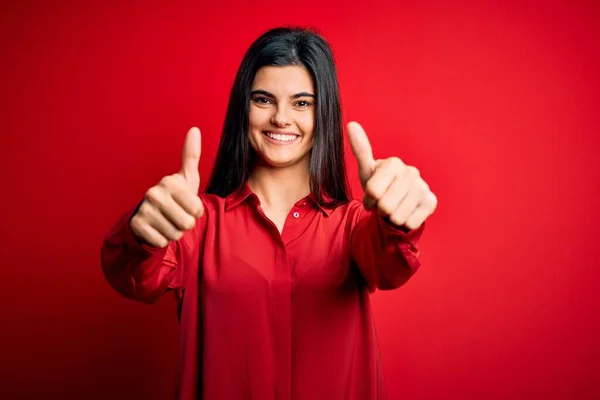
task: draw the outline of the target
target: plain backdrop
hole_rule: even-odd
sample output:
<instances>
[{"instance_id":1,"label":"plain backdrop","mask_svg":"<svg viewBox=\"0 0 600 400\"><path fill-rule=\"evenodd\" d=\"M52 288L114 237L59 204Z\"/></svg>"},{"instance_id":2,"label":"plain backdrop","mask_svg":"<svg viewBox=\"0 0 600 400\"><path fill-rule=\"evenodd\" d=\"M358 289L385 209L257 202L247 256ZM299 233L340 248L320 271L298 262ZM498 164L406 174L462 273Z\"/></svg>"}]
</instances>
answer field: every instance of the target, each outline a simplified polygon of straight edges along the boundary
<instances>
[{"instance_id":1,"label":"plain backdrop","mask_svg":"<svg viewBox=\"0 0 600 400\"><path fill-rule=\"evenodd\" d=\"M204 135L200 171L206 185L214 159L233 78L246 47L267 28L290 24L316 27L332 44L338 65L345 122L356 119L364 126L378 158L396 156L419 169L439 199L439 209L431 218L422 243L422 268L403 288L372 295L390 399L600 399L599 239L600 127L600 3L593 1L354 2L348 1L210 1L187 2L2 2L0 9L0 147L1 153L0 398L161 399L172 398L178 333L174 299L170 294L151 306L124 299L108 286L101 272L99 254L102 238L117 218L165 175L178 171L184 135L190 126L199 126ZM361 196L354 158L347 161L355 197Z\"/></svg>"}]
</instances>

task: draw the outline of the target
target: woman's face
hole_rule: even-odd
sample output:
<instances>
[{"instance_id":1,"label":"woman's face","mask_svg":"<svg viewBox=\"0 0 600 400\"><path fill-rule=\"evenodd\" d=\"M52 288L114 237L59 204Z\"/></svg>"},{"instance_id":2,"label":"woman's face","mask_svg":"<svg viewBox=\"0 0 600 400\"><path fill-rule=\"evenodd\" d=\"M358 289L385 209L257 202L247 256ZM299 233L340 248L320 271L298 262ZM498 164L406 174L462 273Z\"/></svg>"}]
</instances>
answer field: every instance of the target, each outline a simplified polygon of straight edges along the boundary
<instances>
[{"instance_id":1,"label":"woman's face","mask_svg":"<svg viewBox=\"0 0 600 400\"><path fill-rule=\"evenodd\" d=\"M313 142L315 119L315 93L312 79L306 68L299 66L266 66L259 69L255 76L252 87L249 114L249 139L252 146L261 158L269 165L273 167L285 167L305 161L308 166L308 161Z\"/></svg>"}]
</instances>

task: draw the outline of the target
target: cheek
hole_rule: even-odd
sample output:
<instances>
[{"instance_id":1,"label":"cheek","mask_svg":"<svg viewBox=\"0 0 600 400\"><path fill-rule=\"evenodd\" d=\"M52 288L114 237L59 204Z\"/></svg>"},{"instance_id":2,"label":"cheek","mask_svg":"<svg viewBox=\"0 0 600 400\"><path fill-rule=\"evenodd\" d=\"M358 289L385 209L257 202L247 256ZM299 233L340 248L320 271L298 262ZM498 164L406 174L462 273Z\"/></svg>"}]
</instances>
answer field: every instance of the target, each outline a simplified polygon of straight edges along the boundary
<instances>
[{"instance_id":1,"label":"cheek","mask_svg":"<svg viewBox=\"0 0 600 400\"><path fill-rule=\"evenodd\" d=\"M248 118L248 122L249 128L248 133L248 137L250 144L253 149L256 149L257 136L256 132L260 130L261 125L260 120L260 112L255 107L251 107L249 111Z\"/></svg>"},{"instance_id":2,"label":"cheek","mask_svg":"<svg viewBox=\"0 0 600 400\"><path fill-rule=\"evenodd\" d=\"M310 113L306 113L306 115L304 115L298 120L298 124L300 128L304 133L305 135L309 135L312 142L312 139L314 135L314 130L315 126L314 113L312 112Z\"/></svg>"},{"instance_id":3,"label":"cheek","mask_svg":"<svg viewBox=\"0 0 600 400\"><path fill-rule=\"evenodd\" d=\"M253 129L261 129L270 118L268 110L255 107L251 107L249 111L249 116L248 114L250 130L252 132Z\"/></svg>"},{"instance_id":4,"label":"cheek","mask_svg":"<svg viewBox=\"0 0 600 400\"><path fill-rule=\"evenodd\" d=\"M253 128L257 125L258 121L257 120L258 118L256 110L252 107L251 107L249 111L248 118L250 128L250 132L251 132Z\"/></svg>"}]
</instances>

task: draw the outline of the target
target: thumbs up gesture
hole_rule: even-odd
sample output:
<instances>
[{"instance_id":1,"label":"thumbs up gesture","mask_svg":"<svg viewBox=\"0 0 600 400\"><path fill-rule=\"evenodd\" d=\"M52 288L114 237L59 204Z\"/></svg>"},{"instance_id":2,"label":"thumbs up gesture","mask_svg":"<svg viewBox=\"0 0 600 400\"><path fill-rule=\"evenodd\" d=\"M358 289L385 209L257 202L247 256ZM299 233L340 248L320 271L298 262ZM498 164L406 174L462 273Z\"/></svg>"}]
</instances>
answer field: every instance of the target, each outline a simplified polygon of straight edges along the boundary
<instances>
[{"instance_id":1,"label":"thumbs up gesture","mask_svg":"<svg viewBox=\"0 0 600 400\"><path fill-rule=\"evenodd\" d=\"M196 219L203 215L204 209L202 202L198 195L200 180L198 168L201 152L201 134L198 128L193 127L188 131L182 153L182 166L180 171L174 174L163 177L159 183L151 188L146 192L144 200L131 220L130 225L135 235L154 246L163 248L167 246L171 240L179 240L182 236L184 231L192 229L195 225Z\"/></svg>"},{"instance_id":2,"label":"thumbs up gesture","mask_svg":"<svg viewBox=\"0 0 600 400\"><path fill-rule=\"evenodd\" d=\"M430 190L428 185L420 176L418 169L412 166L407 166L397 157L375 160L369 140L363 128L356 122L350 122L347 127L351 148L358 162L360 179L365 195L363 201L366 209L376 208L379 214L397 226L407 228L411 230L420 227L423 223L434 211L437 206L437 198Z\"/></svg>"}]
</instances>

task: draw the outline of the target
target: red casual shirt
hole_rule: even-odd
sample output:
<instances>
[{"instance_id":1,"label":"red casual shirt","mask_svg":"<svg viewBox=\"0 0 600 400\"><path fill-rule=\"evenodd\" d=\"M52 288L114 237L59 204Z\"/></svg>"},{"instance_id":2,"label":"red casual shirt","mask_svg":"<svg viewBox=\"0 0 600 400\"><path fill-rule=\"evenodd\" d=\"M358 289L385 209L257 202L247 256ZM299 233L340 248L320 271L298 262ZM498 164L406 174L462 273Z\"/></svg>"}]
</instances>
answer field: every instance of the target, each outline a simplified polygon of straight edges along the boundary
<instances>
[{"instance_id":1,"label":"red casual shirt","mask_svg":"<svg viewBox=\"0 0 600 400\"><path fill-rule=\"evenodd\" d=\"M297 202L287 217L282 233L262 212L258 198L246 184L226 198L201 194L206 214L178 241L172 241L167 248L155 248L138 242L129 225L134 208L123 216L105 238L102 248L102 266L109 283L126 297L150 303L171 289L182 299L177 390L177 399L296 400L376 400L386 399L381 361L369 296L376 289L385 290L397 288L406 282L419 266L417 246L423 227L407 233L390 225L374 212L369 212L356 200L334 208L319 207L310 195Z\"/></svg>"}]
</instances>

